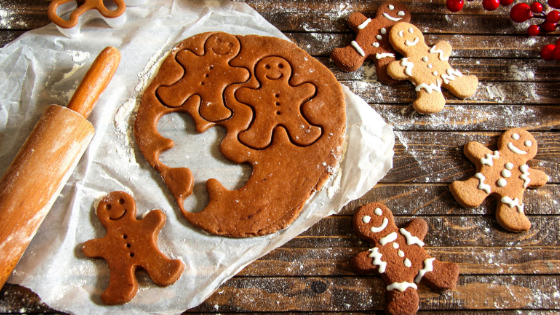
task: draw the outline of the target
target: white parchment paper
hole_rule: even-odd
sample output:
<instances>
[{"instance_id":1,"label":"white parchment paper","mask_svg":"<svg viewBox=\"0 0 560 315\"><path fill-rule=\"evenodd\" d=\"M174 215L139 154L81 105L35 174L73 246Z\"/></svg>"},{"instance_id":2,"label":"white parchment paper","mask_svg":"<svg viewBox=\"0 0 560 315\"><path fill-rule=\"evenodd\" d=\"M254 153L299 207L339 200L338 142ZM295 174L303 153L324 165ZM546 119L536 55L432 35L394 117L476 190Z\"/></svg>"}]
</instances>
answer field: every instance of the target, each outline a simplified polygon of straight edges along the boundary
<instances>
[{"instance_id":1,"label":"white parchment paper","mask_svg":"<svg viewBox=\"0 0 560 315\"><path fill-rule=\"evenodd\" d=\"M248 6L242 3L213 1L203 2L152 0L139 7L127 8L127 23L122 28L112 29L101 21L92 21L82 27L82 38L67 39L52 25L26 33L0 51L0 174L3 174L47 106L51 104L66 105L94 58L106 46L115 46L122 52L122 61L111 83L103 94L89 119L97 129L95 137L9 280L30 288L46 303L55 309L76 314L101 314L180 313L203 302L221 284L251 262L290 240L324 217L338 212L346 203L361 196L373 187L392 167L394 136L392 129L367 103L344 87L347 104L347 149L339 168L322 190L311 198L298 218L289 228L269 236L244 239L233 239L207 235L187 224L157 172L150 167L136 147L131 128L141 94L156 72L161 61L176 43L195 34L210 31L224 31L239 35L254 34L287 38ZM140 289L136 297L125 306L102 306L99 296L108 283L109 271L104 261L87 259L81 252L81 245L89 239L102 237L106 232L95 215L95 204L103 195L116 190L128 191L137 201L138 216L153 209L161 209L167 214L167 222L160 234L158 245L167 256L181 259L186 265L185 272L176 284L163 288L154 285L145 272L138 273ZM171 166L185 166L191 168L196 179L195 195L188 198L186 207L198 211L206 204L204 183L209 177L217 178L229 189L241 188L250 175L251 167L235 165L222 157L218 148L225 131L214 127L202 134L196 134L191 119L183 115L170 115L163 118L158 127L161 133L175 141L177 147L162 155L162 161Z\"/></svg>"}]
</instances>

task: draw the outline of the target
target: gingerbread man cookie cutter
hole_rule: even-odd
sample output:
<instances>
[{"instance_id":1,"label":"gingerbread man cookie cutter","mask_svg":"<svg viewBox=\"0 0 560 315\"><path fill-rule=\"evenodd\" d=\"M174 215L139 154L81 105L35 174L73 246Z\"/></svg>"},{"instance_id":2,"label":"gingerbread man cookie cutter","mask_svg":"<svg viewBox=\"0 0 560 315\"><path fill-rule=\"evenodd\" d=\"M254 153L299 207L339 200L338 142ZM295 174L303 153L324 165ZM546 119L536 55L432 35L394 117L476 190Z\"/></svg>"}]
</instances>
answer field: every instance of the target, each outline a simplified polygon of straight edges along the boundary
<instances>
[{"instance_id":1,"label":"gingerbread man cookie cutter","mask_svg":"<svg viewBox=\"0 0 560 315\"><path fill-rule=\"evenodd\" d=\"M126 22L125 10L127 6L135 6L143 3L147 0L112 0L114 4L107 7L103 0L54 0L49 4L48 11L48 17L57 27L62 34L70 38L75 38L81 35L80 29L82 25L91 20L96 19L102 19L111 27L115 28L120 27Z\"/></svg>"}]
</instances>

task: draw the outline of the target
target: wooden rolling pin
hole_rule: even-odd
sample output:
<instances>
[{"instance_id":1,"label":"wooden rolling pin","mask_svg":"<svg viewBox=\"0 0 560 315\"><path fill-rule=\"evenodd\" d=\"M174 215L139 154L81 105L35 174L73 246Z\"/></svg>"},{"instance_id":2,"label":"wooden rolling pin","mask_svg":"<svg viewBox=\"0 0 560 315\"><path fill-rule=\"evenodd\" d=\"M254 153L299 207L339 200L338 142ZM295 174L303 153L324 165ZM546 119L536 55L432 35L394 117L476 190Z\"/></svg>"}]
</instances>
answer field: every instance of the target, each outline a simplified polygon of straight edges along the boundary
<instances>
[{"instance_id":1,"label":"wooden rolling pin","mask_svg":"<svg viewBox=\"0 0 560 315\"><path fill-rule=\"evenodd\" d=\"M75 92L67 107L50 105L33 130L0 181L0 289L3 287L57 197L94 135L94 127L86 120L95 104L113 76L120 61L120 53L118 49L108 46L99 54Z\"/></svg>"}]
</instances>

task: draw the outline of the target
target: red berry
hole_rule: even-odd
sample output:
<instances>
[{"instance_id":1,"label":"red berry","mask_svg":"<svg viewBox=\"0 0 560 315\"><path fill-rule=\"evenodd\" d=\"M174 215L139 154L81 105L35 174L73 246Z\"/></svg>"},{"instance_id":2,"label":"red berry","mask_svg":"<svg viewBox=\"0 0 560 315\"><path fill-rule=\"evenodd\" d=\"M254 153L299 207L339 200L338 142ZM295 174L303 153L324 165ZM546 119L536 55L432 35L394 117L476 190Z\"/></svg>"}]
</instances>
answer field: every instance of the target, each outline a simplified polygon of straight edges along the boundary
<instances>
[{"instance_id":1,"label":"red berry","mask_svg":"<svg viewBox=\"0 0 560 315\"><path fill-rule=\"evenodd\" d=\"M500 5L504 6L508 6L512 4L513 2L513 0L500 0Z\"/></svg>"},{"instance_id":2,"label":"red berry","mask_svg":"<svg viewBox=\"0 0 560 315\"><path fill-rule=\"evenodd\" d=\"M553 51L553 56L555 60L560 60L560 46L556 46L554 50Z\"/></svg>"},{"instance_id":3,"label":"red berry","mask_svg":"<svg viewBox=\"0 0 560 315\"><path fill-rule=\"evenodd\" d=\"M497 9L498 8L500 4L500 0L483 0L483 5L484 9L489 10L487 11L492 11Z\"/></svg>"},{"instance_id":4,"label":"red berry","mask_svg":"<svg viewBox=\"0 0 560 315\"><path fill-rule=\"evenodd\" d=\"M547 21L552 23L556 23L560 21L560 12L556 10L552 11L547 14Z\"/></svg>"},{"instance_id":5,"label":"red berry","mask_svg":"<svg viewBox=\"0 0 560 315\"><path fill-rule=\"evenodd\" d=\"M557 26L556 23L546 22L545 21L542 25L545 32L551 32L555 31Z\"/></svg>"},{"instance_id":6,"label":"red berry","mask_svg":"<svg viewBox=\"0 0 560 315\"><path fill-rule=\"evenodd\" d=\"M540 27L536 25L530 25L528 29L528 35L533 36L537 36L540 32Z\"/></svg>"},{"instance_id":7,"label":"red berry","mask_svg":"<svg viewBox=\"0 0 560 315\"><path fill-rule=\"evenodd\" d=\"M553 44L548 44L541 49L541 53L540 54L542 59L547 60L553 60L554 58L553 53L556 47L557 46L551 45Z\"/></svg>"},{"instance_id":8,"label":"red berry","mask_svg":"<svg viewBox=\"0 0 560 315\"><path fill-rule=\"evenodd\" d=\"M510 14L510 18L515 22L520 23L525 21L533 17L531 10L529 5L525 3L519 3L515 5L511 8Z\"/></svg>"},{"instance_id":9,"label":"red berry","mask_svg":"<svg viewBox=\"0 0 560 315\"><path fill-rule=\"evenodd\" d=\"M548 5L554 8L559 9L560 9L560 0L548 0Z\"/></svg>"},{"instance_id":10,"label":"red berry","mask_svg":"<svg viewBox=\"0 0 560 315\"><path fill-rule=\"evenodd\" d=\"M449 10L453 12L457 12L461 10L462 9L464 4L463 0L447 0L446 5L448 9Z\"/></svg>"},{"instance_id":11,"label":"red berry","mask_svg":"<svg viewBox=\"0 0 560 315\"><path fill-rule=\"evenodd\" d=\"M543 9L542 4L541 4L538 2L533 2L530 7L530 8L533 13L541 13Z\"/></svg>"}]
</instances>

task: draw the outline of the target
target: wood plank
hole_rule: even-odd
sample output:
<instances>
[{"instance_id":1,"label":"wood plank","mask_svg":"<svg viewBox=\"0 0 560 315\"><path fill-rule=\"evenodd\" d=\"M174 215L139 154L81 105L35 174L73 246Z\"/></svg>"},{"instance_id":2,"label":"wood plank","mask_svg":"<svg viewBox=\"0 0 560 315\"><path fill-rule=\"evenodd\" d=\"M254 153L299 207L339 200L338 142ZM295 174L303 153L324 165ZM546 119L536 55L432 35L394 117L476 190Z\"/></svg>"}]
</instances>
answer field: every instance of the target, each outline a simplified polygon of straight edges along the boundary
<instances>
[{"instance_id":1,"label":"wood plank","mask_svg":"<svg viewBox=\"0 0 560 315\"><path fill-rule=\"evenodd\" d=\"M26 31L17 30L19 31L0 31L0 48L3 47L10 42L14 40Z\"/></svg>"},{"instance_id":2,"label":"wood plank","mask_svg":"<svg viewBox=\"0 0 560 315\"><path fill-rule=\"evenodd\" d=\"M5 284L3 288L0 291L0 313L18 313L23 314L50 313L56 311L43 303L37 295L29 289L22 286L11 284Z\"/></svg>"},{"instance_id":3,"label":"wood plank","mask_svg":"<svg viewBox=\"0 0 560 315\"><path fill-rule=\"evenodd\" d=\"M213 312L239 312L256 311L261 312L298 311L302 312L313 311L356 311L381 310L384 304L385 285L379 276L363 276L359 277L286 277L256 278L236 277L229 280L208 299L192 311ZM560 307L557 290L560 280L558 276L496 276L461 276L456 289L441 295L429 290L425 285L419 285L420 310L483 309L530 309L553 310Z\"/></svg>"},{"instance_id":4,"label":"wood plank","mask_svg":"<svg viewBox=\"0 0 560 315\"><path fill-rule=\"evenodd\" d=\"M462 275L533 274L560 274L560 247L463 247L426 247L427 251L434 257L441 261L455 262L459 264ZM317 277L324 276L346 276L355 274L349 264L353 255L368 249L366 246L361 248L279 248L254 262L241 271L238 276L256 277L295 276Z\"/></svg>"}]
</instances>

